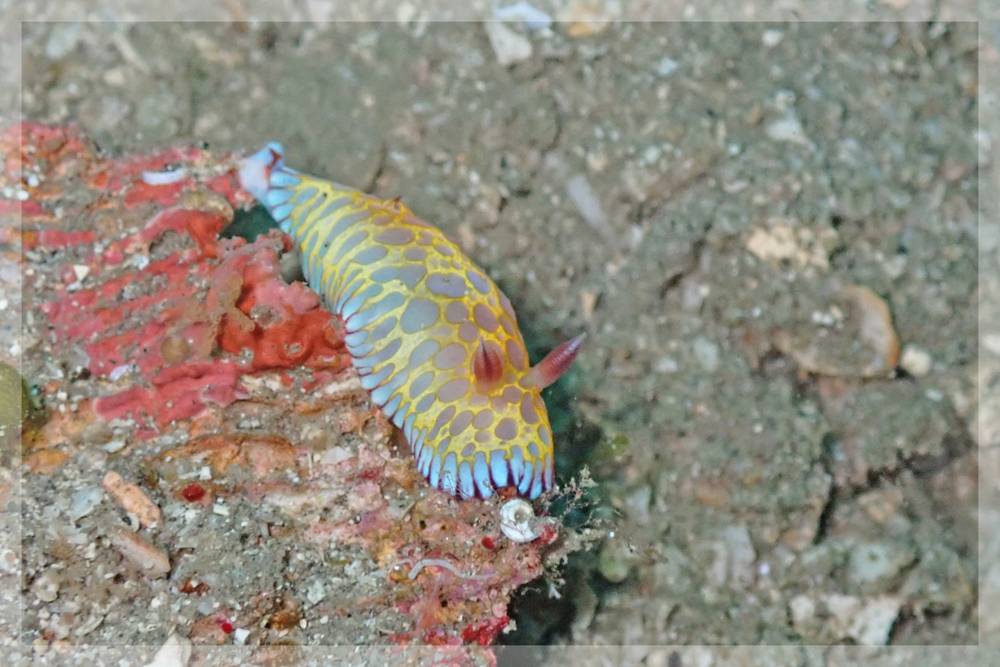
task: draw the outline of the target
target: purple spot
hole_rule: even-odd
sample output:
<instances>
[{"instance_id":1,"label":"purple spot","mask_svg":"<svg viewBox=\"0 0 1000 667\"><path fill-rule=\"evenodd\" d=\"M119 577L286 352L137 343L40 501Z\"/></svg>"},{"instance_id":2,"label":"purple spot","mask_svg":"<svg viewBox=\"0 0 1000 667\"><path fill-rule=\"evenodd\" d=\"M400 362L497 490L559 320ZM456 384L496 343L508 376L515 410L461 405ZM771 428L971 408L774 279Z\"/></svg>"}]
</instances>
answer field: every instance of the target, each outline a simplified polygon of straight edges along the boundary
<instances>
[{"instance_id":1,"label":"purple spot","mask_svg":"<svg viewBox=\"0 0 1000 667\"><path fill-rule=\"evenodd\" d=\"M441 370L448 370L456 367L460 365L469 357L466 348L462 345L458 343L450 343L438 352L434 359L434 366Z\"/></svg>"},{"instance_id":2,"label":"purple spot","mask_svg":"<svg viewBox=\"0 0 1000 667\"><path fill-rule=\"evenodd\" d=\"M405 333L412 334L427 328L434 324L439 319L440 311L438 304L432 301L414 296L408 303L400 319L400 326Z\"/></svg>"},{"instance_id":3,"label":"purple spot","mask_svg":"<svg viewBox=\"0 0 1000 667\"><path fill-rule=\"evenodd\" d=\"M460 413L453 419L448 432L453 436L458 436L466 430L473 420L473 413L467 410Z\"/></svg>"},{"instance_id":4,"label":"purple spot","mask_svg":"<svg viewBox=\"0 0 1000 667\"><path fill-rule=\"evenodd\" d=\"M475 320L478 326L482 329L491 333L496 331L498 327L498 319L494 312L484 303L479 303L475 305L473 312Z\"/></svg>"},{"instance_id":5,"label":"purple spot","mask_svg":"<svg viewBox=\"0 0 1000 667\"><path fill-rule=\"evenodd\" d=\"M426 262L427 253L426 249L421 247L410 247L405 249L403 255L405 259L414 262Z\"/></svg>"},{"instance_id":6,"label":"purple spot","mask_svg":"<svg viewBox=\"0 0 1000 667\"><path fill-rule=\"evenodd\" d=\"M525 370L527 367L527 360L524 348L516 338L509 338L506 343L507 356L513 366L518 370Z\"/></svg>"},{"instance_id":7,"label":"purple spot","mask_svg":"<svg viewBox=\"0 0 1000 667\"><path fill-rule=\"evenodd\" d=\"M447 382L438 389L437 394L438 399L443 402L451 402L456 400L468 392L470 383L468 379L462 378L457 378Z\"/></svg>"},{"instance_id":8,"label":"purple spot","mask_svg":"<svg viewBox=\"0 0 1000 667\"><path fill-rule=\"evenodd\" d=\"M522 398L521 402L520 411L523 420L528 424L535 424L539 422L539 417L535 409L531 394L525 393Z\"/></svg>"},{"instance_id":9,"label":"purple spot","mask_svg":"<svg viewBox=\"0 0 1000 667\"><path fill-rule=\"evenodd\" d=\"M463 340L469 342L478 341L480 337L480 330L473 322L465 321L459 327L459 337Z\"/></svg>"},{"instance_id":10,"label":"purple spot","mask_svg":"<svg viewBox=\"0 0 1000 667\"><path fill-rule=\"evenodd\" d=\"M494 432L497 438L507 441L514 439L517 435L517 426L515 421L510 418L505 418L499 422Z\"/></svg>"},{"instance_id":11,"label":"purple spot","mask_svg":"<svg viewBox=\"0 0 1000 667\"><path fill-rule=\"evenodd\" d=\"M455 301L457 302L452 302L446 307L445 314L447 320L451 323L462 323L468 319L469 311L465 304Z\"/></svg>"},{"instance_id":12,"label":"purple spot","mask_svg":"<svg viewBox=\"0 0 1000 667\"><path fill-rule=\"evenodd\" d=\"M476 415L473 425L478 429L484 429L489 427L492 423L494 419L494 414L492 410L482 410Z\"/></svg>"},{"instance_id":13,"label":"purple spot","mask_svg":"<svg viewBox=\"0 0 1000 667\"><path fill-rule=\"evenodd\" d=\"M413 231L405 227L395 227L383 231L376 235L375 242L388 245L405 245L414 241L415 235Z\"/></svg>"},{"instance_id":14,"label":"purple spot","mask_svg":"<svg viewBox=\"0 0 1000 667\"><path fill-rule=\"evenodd\" d=\"M466 274L469 280L478 291L483 294L488 294L491 290L491 285L488 279L481 273L473 269L467 269Z\"/></svg>"},{"instance_id":15,"label":"purple spot","mask_svg":"<svg viewBox=\"0 0 1000 667\"><path fill-rule=\"evenodd\" d=\"M457 274L449 273L432 273L427 276L426 285L429 290L440 295L455 298L465 296L468 292L468 286L463 278Z\"/></svg>"}]
</instances>

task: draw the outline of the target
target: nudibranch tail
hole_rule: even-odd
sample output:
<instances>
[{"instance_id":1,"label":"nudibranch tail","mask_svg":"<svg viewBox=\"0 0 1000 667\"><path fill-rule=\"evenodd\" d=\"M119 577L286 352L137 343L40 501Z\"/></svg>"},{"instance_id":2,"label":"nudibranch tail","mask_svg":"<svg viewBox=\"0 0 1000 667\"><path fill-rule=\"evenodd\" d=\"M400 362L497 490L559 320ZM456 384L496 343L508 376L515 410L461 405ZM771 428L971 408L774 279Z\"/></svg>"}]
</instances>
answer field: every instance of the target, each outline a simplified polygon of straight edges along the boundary
<instances>
[{"instance_id":1,"label":"nudibranch tail","mask_svg":"<svg viewBox=\"0 0 1000 667\"><path fill-rule=\"evenodd\" d=\"M402 432L413 452L418 469L433 486L460 498L488 497L501 487L514 486L519 494L534 498L555 486L552 435L540 390L566 369L577 354L582 336L561 346L532 370L511 304L495 283L440 231L418 218L398 200L383 201L345 186L305 175L284 165L282 146L273 142L241 163L238 173L243 187L261 202L302 251L304 276L329 309L345 320L345 345L371 399Z\"/></svg>"}]
</instances>

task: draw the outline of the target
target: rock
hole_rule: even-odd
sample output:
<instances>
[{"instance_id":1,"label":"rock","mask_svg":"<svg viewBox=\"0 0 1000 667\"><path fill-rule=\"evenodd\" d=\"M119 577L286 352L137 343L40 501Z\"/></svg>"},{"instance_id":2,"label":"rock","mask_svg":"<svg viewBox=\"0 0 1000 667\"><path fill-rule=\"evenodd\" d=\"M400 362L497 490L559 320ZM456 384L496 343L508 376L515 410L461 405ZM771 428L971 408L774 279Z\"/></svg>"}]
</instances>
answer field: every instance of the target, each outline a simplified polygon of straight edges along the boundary
<instances>
[{"instance_id":1,"label":"rock","mask_svg":"<svg viewBox=\"0 0 1000 667\"><path fill-rule=\"evenodd\" d=\"M789 603L789 612L793 628L801 635L806 636L814 624L816 607L815 602L808 595L796 595Z\"/></svg>"},{"instance_id":2,"label":"rock","mask_svg":"<svg viewBox=\"0 0 1000 667\"><path fill-rule=\"evenodd\" d=\"M762 260L779 266L784 262L789 262L798 268L812 266L825 269L829 267L829 255L839 240L836 230L826 228L817 233L805 228L797 228L783 222L775 222L765 227L754 229L746 243L747 249Z\"/></svg>"},{"instance_id":3,"label":"rock","mask_svg":"<svg viewBox=\"0 0 1000 667\"><path fill-rule=\"evenodd\" d=\"M103 477L102 484L105 490L128 512L136 515L141 525L147 527L157 523L162 519L162 513L160 509L137 485L126 482L116 471L110 471Z\"/></svg>"},{"instance_id":4,"label":"rock","mask_svg":"<svg viewBox=\"0 0 1000 667\"><path fill-rule=\"evenodd\" d=\"M808 325L804 323L795 328L780 329L774 333L774 345L783 353L793 358L803 371L831 377L885 377L893 372L899 360L899 340L894 328L888 304L868 287L850 284L837 295L837 300L843 307L831 306L828 313L818 313ZM825 320L828 315L833 322Z\"/></svg>"},{"instance_id":5,"label":"rock","mask_svg":"<svg viewBox=\"0 0 1000 667\"><path fill-rule=\"evenodd\" d=\"M665 374L677 372L679 366L676 360L668 356L662 356L655 361L654 366L655 373Z\"/></svg>"},{"instance_id":6,"label":"rock","mask_svg":"<svg viewBox=\"0 0 1000 667\"><path fill-rule=\"evenodd\" d=\"M778 45L782 40L784 36L784 32L782 30L774 29L768 29L763 32L762 37L762 43L767 48L771 48Z\"/></svg>"},{"instance_id":7,"label":"rock","mask_svg":"<svg viewBox=\"0 0 1000 667\"><path fill-rule=\"evenodd\" d=\"M129 561L151 578L159 578L167 575L170 570L170 563L167 554L146 542L139 537L125 529L118 529L108 535L112 545Z\"/></svg>"},{"instance_id":8,"label":"rock","mask_svg":"<svg viewBox=\"0 0 1000 667\"><path fill-rule=\"evenodd\" d=\"M0 550L0 572L8 574L15 574L19 572L20 566L20 558L17 552L11 549Z\"/></svg>"},{"instance_id":9,"label":"rock","mask_svg":"<svg viewBox=\"0 0 1000 667\"><path fill-rule=\"evenodd\" d=\"M625 497L625 502L627 503L629 516L633 522L639 525L648 525L650 521L650 514L649 510L652 496L652 490L650 485L646 484L634 490Z\"/></svg>"},{"instance_id":10,"label":"rock","mask_svg":"<svg viewBox=\"0 0 1000 667\"><path fill-rule=\"evenodd\" d=\"M753 546L747 529L745 525L727 527L722 533L722 539L728 553L728 559L729 585L739 589L744 589L752 585L756 574L754 566L757 556Z\"/></svg>"},{"instance_id":11,"label":"rock","mask_svg":"<svg viewBox=\"0 0 1000 667\"><path fill-rule=\"evenodd\" d=\"M807 146L812 146L812 144L806 136L803 128L797 117L791 111L787 115L768 126L766 130L767 135L773 140L800 144Z\"/></svg>"},{"instance_id":12,"label":"rock","mask_svg":"<svg viewBox=\"0 0 1000 667\"><path fill-rule=\"evenodd\" d=\"M579 213L588 224L604 234L608 236L607 218L599 200L588 180L584 175L578 174L568 178L566 186L567 194Z\"/></svg>"},{"instance_id":13,"label":"rock","mask_svg":"<svg viewBox=\"0 0 1000 667\"><path fill-rule=\"evenodd\" d=\"M901 570L913 562L916 556L914 549L910 546L894 541L885 540L874 542L858 544L851 550L849 558L849 575L852 581L861 584L884 583L890 581L899 574Z\"/></svg>"},{"instance_id":14,"label":"rock","mask_svg":"<svg viewBox=\"0 0 1000 667\"><path fill-rule=\"evenodd\" d=\"M607 28L611 21L619 17L621 9L617 2L601 2L597 0L575 0L566 5L558 15L559 22L566 23L566 33L573 37L582 37L595 35Z\"/></svg>"},{"instance_id":15,"label":"rock","mask_svg":"<svg viewBox=\"0 0 1000 667\"><path fill-rule=\"evenodd\" d=\"M719 348L715 342L703 336L698 336L693 340L692 349L694 356L706 371L711 372L715 371L718 366L719 360Z\"/></svg>"},{"instance_id":16,"label":"rock","mask_svg":"<svg viewBox=\"0 0 1000 667\"><path fill-rule=\"evenodd\" d=\"M535 30L550 28L553 22L551 17L546 13L534 7L529 3L523 0L513 5L501 8L494 9L493 14L496 19L503 21L517 21L522 22L529 28Z\"/></svg>"},{"instance_id":17,"label":"rock","mask_svg":"<svg viewBox=\"0 0 1000 667\"><path fill-rule=\"evenodd\" d=\"M59 587L59 582L56 576L50 570L45 572L34 581L31 586L31 590L40 601L45 602L52 602L58 597Z\"/></svg>"},{"instance_id":18,"label":"rock","mask_svg":"<svg viewBox=\"0 0 1000 667\"><path fill-rule=\"evenodd\" d=\"M668 76L676 70L678 66L678 62L669 57L664 57L655 65L655 72L660 76L664 77Z\"/></svg>"},{"instance_id":19,"label":"rock","mask_svg":"<svg viewBox=\"0 0 1000 667\"><path fill-rule=\"evenodd\" d=\"M60 60L70 54L76 47L80 40L82 23L77 21L64 23L55 23L46 42L44 49L45 56L52 60Z\"/></svg>"},{"instance_id":20,"label":"rock","mask_svg":"<svg viewBox=\"0 0 1000 667\"><path fill-rule=\"evenodd\" d=\"M598 570L605 579L612 583L620 583L627 578L633 559L633 555L629 546L624 540L612 537L604 543L599 557Z\"/></svg>"},{"instance_id":21,"label":"rock","mask_svg":"<svg viewBox=\"0 0 1000 667\"><path fill-rule=\"evenodd\" d=\"M144 667L183 667L187 664L191 657L192 647L191 641L186 638L181 636L176 633L172 633L157 652L151 662L147 663Z\"/></svg>"},{"instance_id":22,"label":"rock","mask_svg":"<svg viewBox=\"0 0 1000 667\"><path fill-rule=\"evenodd\" d=\"M69 511L70 520L74 523L80 519L90 514L100 503L103 498L104 494L102 489L95 487L90 487L79 491L75 493L72 499Z\"/></svg>"},{"instance_id":23,"label":"rock","mask_svg":"<svg viewBox=\"0 0 1000 667\"><path fill-rule=\"evenodd\" d=\"M983 576L980 594L980 629L984 636L995 636L1000 630L1000 563L993 563Z\"/></svg>"},{"instance_id":24,"label":"rock","mask_svg":"<svg viewBox=\"0 0 1000 667\"><path fill-rule=\"evenodd\" d=\"M533 51L531 42L525 37L517 33L500 22L486 22L484 26L490 43L499 65L505 67L530 58Z\"/></svg>"},{"instance_id":25,"label":"rock","mask_svg":"<svg viewBox=\"0 0 1000 667\"><path fill-rule=\"evenodd\" d=\"M899 613L901 602L899 598L892 596L880 596L876 598L866 599L845 595L833 594L828 596L825 601L827 609L831 615L830 628L834 635L840 638L852 638L860 644L873 645L885 645L888 640L889 633Z\"/></svg>"},{"instance_id":26,"label":"rock","mask_svg":"<svg viewBox=\"0 0 1000 667\"><path fill-rule=\"evenodd\" d=\"M906 372L915 377L924 377L930 372L932 365L932 358L929 352L918 346L912 344L908 344L903 347L899 363Z\"/></svg>"}]
</instances>

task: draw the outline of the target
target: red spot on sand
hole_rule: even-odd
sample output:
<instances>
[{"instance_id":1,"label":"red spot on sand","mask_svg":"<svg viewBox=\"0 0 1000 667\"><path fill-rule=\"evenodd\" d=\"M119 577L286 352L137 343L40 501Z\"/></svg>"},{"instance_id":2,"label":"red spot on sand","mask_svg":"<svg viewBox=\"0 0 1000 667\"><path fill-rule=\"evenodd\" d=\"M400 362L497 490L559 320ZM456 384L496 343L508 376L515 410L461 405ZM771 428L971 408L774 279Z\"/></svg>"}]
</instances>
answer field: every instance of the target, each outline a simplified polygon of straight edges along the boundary
<instances>
[{"instance_id":1,"label":"red spot on sand","mask_svg":"<svg viewBox=\"0 0 1000 667\"><path fill-rule=\"evenodd\" d=\"M484 623L474 623L467 626L462 630L462 638L466 643L470 643L474 642L483 646L491 645L495 641L496 637L509 623L509 617L506 616L488 621Z\"/></svg>"},{"instance_id":2,"label":"red spot on sand","mask_svg":"<svg viewBox=\"0 0 1000 667\"><path fill-rule=\"evenodd\" d=\"M205 495L205 489L199 484L192 483L184 488L181 492L182 497L189 502L196 502L202 499Z\"/></svg>"}]
</instances>

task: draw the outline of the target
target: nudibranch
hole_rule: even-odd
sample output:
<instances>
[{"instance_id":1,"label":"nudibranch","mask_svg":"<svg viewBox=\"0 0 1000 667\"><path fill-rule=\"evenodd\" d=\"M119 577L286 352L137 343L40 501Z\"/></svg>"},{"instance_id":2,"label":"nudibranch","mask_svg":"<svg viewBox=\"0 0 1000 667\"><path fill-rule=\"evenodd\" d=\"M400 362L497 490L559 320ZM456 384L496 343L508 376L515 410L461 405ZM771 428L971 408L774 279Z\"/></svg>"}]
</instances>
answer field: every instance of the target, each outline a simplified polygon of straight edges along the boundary
<instances>
[{"instance_id":1,"label":"nudibranch","mask_svg":"<svg viewBox=\"0 0 1000 667\"><path fill-rule=\"evenodd\" d=\"M265 206L282 230L292 236L301 251L304 276L329 309L344 319L346 347L371 399L406 437L421 473L433 487L462 498L489 497L499 488L514 486L519 494L534 499L554 485L553 443L548 414L539 393L569 368L582 345L584 334L563 343L532 368L511 304L494 282L439 230L420 219L398 200L384 201L351 188L306 175L285 165L282 146L274 141L240 163L239 176L242 186Z\"/></svg>"}]
</instances>

